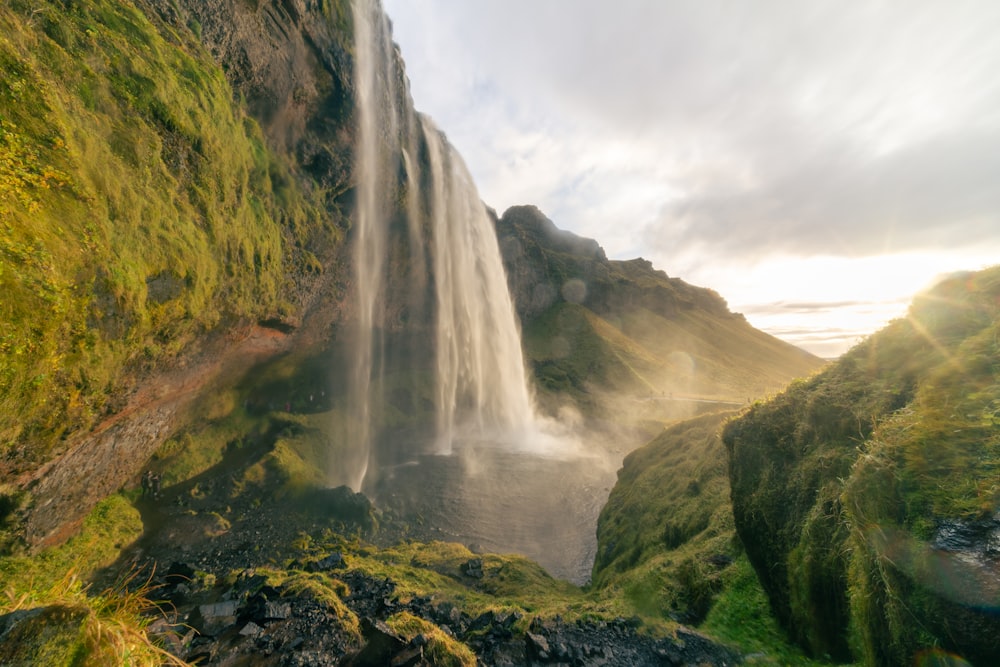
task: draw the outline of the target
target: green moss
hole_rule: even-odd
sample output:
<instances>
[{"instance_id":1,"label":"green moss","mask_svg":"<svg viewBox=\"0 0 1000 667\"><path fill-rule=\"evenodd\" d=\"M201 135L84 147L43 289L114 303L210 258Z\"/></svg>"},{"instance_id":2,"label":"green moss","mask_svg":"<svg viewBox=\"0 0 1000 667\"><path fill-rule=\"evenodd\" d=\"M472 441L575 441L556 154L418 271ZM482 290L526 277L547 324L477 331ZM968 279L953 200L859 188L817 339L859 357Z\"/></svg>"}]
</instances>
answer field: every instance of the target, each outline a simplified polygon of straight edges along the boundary
<instances>
[{"instance_id":1,"label":"green moss","mask_svg":"<svg viewBox=\"0 0 1000 667\"><path fill-rule=\"evenodd\" d=\"M285 587L291 593L297 595L308 594L321 603L337 618L341 627L360 642L361 638L359 619L342 600L351 593L345 583L322 573L289 572L272 568L262 568L257 571L266 576L268 585L276 587Z\"/></svg>"},{"instance_id":2,"label":"green moss","mask_svg":"<svg viewBox=\"0 0 1000 667\"><path fill-rule=\"evenodd\" d=\"M55 605L36 610L32 618L16 627L0 646L0 662L11 667L27 667L35 665L49 665L53 667L70 667L81 664L88 664L84 625L87 614L85 609L61 605Z\"/></svg>"},{"instance_id":3,"label":"green moss","mask_svg":"<svg viewBox=\"0 0 1000 667\"><path fill-rule=\"evenodd\" d=\"M432 595L437 601L451 601L474 617L489 610L517 611L527 615L549 617L560 615L569 620L589 616L609 618L631 615L631 609L622 600L587 592L567 582L554 579L535 563L519 555L507 554L491 554L475 555L462 545L442 542L419 543L409 542L386 548L354 547L349 560L349 566L377 579L392 578L401 598ZM461 566L472 558L482 558L484 577L471 579L462 573ZM330 548L342 550L345 545L338 543Z\"/></svg>"},{"instance_id":4,"label":"green moss","mask_svg":"<svg viewBox=\"0 0 1000 667\"><path fill-rule=\"evenodd\" d=\"M650 625L668 626L674 620L697 625L713 638L736 646L756 664L812 664L787 641L774 619L761 586L738 542L729 503L728 472L719 430L736 413L722 412L675 423L646 445L628 456L600 517L598 527L599 550L593 577L594 593L623 600Z\"/></svg>"},{"instance_id":5,"label":"green moss","mask_svg":"<svg viewBox=\"0 0 1000 667\"><path fill-rule=\"evenodd\" d=\"M322 222L320 190L305 195L285 164L264 147L259 127L233 104L233 93L219 68L192 38L153 24L132 3L86 0L69 5L55 2L11 2L0 9L0 273L0 317L5 325L0 343L0 446L5 452L17 443L32 443L19 451L31 461L45 460L50 446L66 433L94 424L119 389L125 368L153 364L177 354L193 338L225 321L263 317L277 311L287 276L315 260L284 240L293 225L303 247L322 234L327 243L339 243L338 233Z\"/></svg>"},{"instance_id":6,"label":"green moss","mask_svg":"<svg viewBox=\"0 0 1000 667\"><path fill-rule=\"evenodd\" d=\"M826 664L808 659L798 650L787 642L786 637L771 612L768 600L751 565L745 556L741 556L724 572L721 590L701 629L722 641L739 646L750 664L773 665L817 665Z\"/></svg>"},{"instance_id":7,"label":"green moss","mask_svg":"<svg viewBox=\"0 0 1000 667\"><path fill-rule=\"evenodd\" d=\"M424 657L431 664L446 667L473 667L478 664L475 654L465 645L448 635L437 626L406 612L401 612L390 617L386 622L389 627L409 641L419 634L423 634L428 641L424 649Z\"/></svg>"},{"instance_id":8,"label":"green moss","mask_svg":"<svg viewBox=\"0 0 1000 667\"><path fill-rule=\"evenodd\" d=\"M617 586L644 615L662 618L672 614L699 621L708 610L715 587L715 568L705 565L705 559L730 553L733 548L733 524L727 501L728 492L724 453L718 434L721 424L735 413L721 412L684 421L665 429L662 434L627 457L598 522L599 549L594 567L593 584L597 587Z\"/></svg>"},{"instance_id":9,"label":"green moss","mask_svg":"<svg viewBox=\"0 0 1000 667\"><path fill-rule=\"evenodd\" d=\"M48 591L67 578L85 581L99 569L113 563L121 551L140 537L143 529L139 513L123 495L113 495L100 502L84 520L80 532L60 546L46 549L33 556L12 556L0 558L0 578L9 597L16 599L26 596L25 600L35 600L37 606L43 603Z\"/></svg>"},{"instance_id":10,"label":"green moss","mask_svg":"<svg viewBox=\"0 0 1000 667\"><path fill-rule=\"evenodd\" d=\"M26 617L0 645L0 663L7 665L93 666L123 664L146 666L183 663L152 644L144 631L151 619L147 613L154 605L147 599L150 589L126 579L113 588L94 594L86 584L97 571L113 564L122 551L142 535L142 525L138 511L120 494L104 500L86 517L79 533L60 546L32 555L8 556L0 559L0 575L4 594L0 599L0 613L21 612Z\"/></svg>"},{"instance_id":11,"label":"green moss","mask_svg":"<svg viewBox=\"0 0 1000 667\"><path fill-rule=\"evenodd\" d=\"M845 659L852 655L877 665L906 663L935 646L978 661L1000 648L992 638L1000 631L982 596L1000 594L981 569L937 553L928 545L944 522L968 523L990 518L1000 506L1000 438L996 429L1000 392L1000 268L954 277L914 301L907 316L860 344L818 377L795 385L769 403L754 405L745 416L727 426L723 437L731 456L730 472L736 526L777 614L792 636L813 654Z\"/></svg>"},{"instance_id":12,"label":"green moss","mask_svg":"<svg viewBox=\"0 0 1000 667\"><path fill-rule=\"evenodd\" d=\"M148 613L155 605L145 596L151 591L147 588L129 591L124 586L91 596L73 582L51 590L41 606L25 606L22 601L12 606L5 605L0 608L23 616L5 636L0 646L0 662L13 667L43 665L57 667L103 667L107 665L126 665L138 667L159 667L165 665L187 667L187 663L156 645L145 632L151 619Z\"/></svg>"}]
</instances>

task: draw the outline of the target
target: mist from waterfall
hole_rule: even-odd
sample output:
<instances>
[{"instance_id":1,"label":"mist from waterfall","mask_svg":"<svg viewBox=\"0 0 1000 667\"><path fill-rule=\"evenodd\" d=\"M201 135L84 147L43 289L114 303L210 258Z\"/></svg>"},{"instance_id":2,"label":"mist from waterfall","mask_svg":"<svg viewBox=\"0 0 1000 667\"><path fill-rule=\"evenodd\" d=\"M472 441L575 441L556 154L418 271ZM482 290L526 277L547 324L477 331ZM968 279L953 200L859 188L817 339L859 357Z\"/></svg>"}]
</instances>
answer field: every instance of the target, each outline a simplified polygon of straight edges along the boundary
<instances>
[{"instance_id":1,"label":"mist from waterfall","mask_svg":"<svg viewBox=\"0 0 1000 667\"><path fill-rule=\"evenodd\" d=\"M526 378L518 329L493 223L461 158L430 119L411 111L406 79L398 62L388 20L376 0L354 0L356 113L358 134L355 170L356 202L352 235L357 327L350 392L348 436L353 459L338 462L338 480L360 490L368 470L385 408L382 386L388 358L394 354L385 332L408 331L400 347L412 347L411 359L431 365L434 388L434 428L429 451L449 455L457 442L530 450L540 437ZM386 303L405 300L407 306L388 312Z\"/></svg>"}]
</instances>

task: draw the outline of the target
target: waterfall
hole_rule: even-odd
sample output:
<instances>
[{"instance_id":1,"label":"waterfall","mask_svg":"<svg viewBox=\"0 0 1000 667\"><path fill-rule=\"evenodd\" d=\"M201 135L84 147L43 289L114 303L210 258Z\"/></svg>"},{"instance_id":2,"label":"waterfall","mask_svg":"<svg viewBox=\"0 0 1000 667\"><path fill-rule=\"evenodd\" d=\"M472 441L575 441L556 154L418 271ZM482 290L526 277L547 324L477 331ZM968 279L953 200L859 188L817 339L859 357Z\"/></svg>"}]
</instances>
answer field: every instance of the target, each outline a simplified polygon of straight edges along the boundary
<instances>
[{"instance_id":1,"label":"waterfall","mask_svg":"<svg viewBox=\"0 0 1000 667\"><path fill-rule=\"evenodd\" d=\"M371 380L375 344L373 333L384 262L383 254L386 241L376 194L377 176L379 169L375 129L376 119L373 113L358 114L358 139L356 144L357 202L355 213L354 269L357 312L356 354L350 380L353 409L348 435L353 460L338 462L352 489L359 490L366 474L369 460L372 415ZM372 108L376 84L375 57L355 59L356 98L359 108ZM372 18L355 8L355 38L358 52L371 52L374 42Z\"/></svg>"},{"instance_id":2,"label":"waterfall","mask_svg":"<svg viewBox=\"0 0 1000 667\"><path fill-rule=\"evenodd\" d=\"M535 420L525 375L519 335L493 224L477 192L465 164L430 119L413 113L405 78L396 57L388 22L377 0L353 0L352 7L355 30L355 83L357 130L355 175L356 203L352 236L357 328L350 385L349 426L350 460L338 462L338 480L360 489L368 471L384 410L382 394L391 345L386 342L386 332L408 329L405 345L413 349L407 361L431 364L434 387L434 427L432 451L450 454L456 442L487 442L522 448Z\"/></svg>"},{"instance_id":3,"label":"waterfall","mask_svg":"<svg viewBox=\"0 0 1000 667\"><path fill-rule=\"evenodd\" d=\"M433 266L437 311L436 333L437 387L437 435L439 452L449 453L455 438L485 439L492 441L520 440L526 437L534 418L525 378L520 339L494 228L464 163L428 118L422 116L423 135L428 147L432 188L429 214L432 232Z\"/></svg>"}]
</instances>

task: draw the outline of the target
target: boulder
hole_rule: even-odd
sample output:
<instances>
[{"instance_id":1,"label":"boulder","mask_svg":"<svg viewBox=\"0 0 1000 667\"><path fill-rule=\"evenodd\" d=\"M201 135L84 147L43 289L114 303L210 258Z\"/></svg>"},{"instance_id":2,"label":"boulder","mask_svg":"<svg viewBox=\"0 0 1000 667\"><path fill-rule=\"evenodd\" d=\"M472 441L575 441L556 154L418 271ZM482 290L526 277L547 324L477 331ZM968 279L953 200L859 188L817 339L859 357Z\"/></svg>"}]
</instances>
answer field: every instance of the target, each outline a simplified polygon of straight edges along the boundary
<instances>
[{"instance_id":1,"label":"boulder","mask_svg":"<svg viewBox=\"0 0 1000 667\"><path fill-rule=\"evenodd\" d=\"M364 647L349 664L353 667L382 667L392 664L392 659L407 648L408 644L404 638L393 630L385 622L365 617L361 623L361 630L366 643Z\"/></svg>"},{"instance_id":2,"label":"boulder","mask_svg":"<svg viewBox=\"0 0 1000 667\"><path fill-rule=\"evenodd\" d=\"M465 575L474 578L483 578L484 574L483 567L483 562L481 558L474 558L467 561L460 566L461 572Z\"/></svg>"},{"instance_id":3,"label":"boulder","mask_svg":"<svg viewBox=\"0 0 1000 667\"><path fill-rule=\"evenodd\" d=\"M526 632L525 637L527 654L531 657L541 660L547 660L551 654L551 649L547 640L544 636L530 632Z\"/></svg>"},{"instance_id":4,"label":"boulder","mask_svg":"<svg viewBox=\"0 0 1000 667\"><path fill-rule=\"evenodd\" d=\"M313 561L307 562L304 567L305 571L310 572L322 572L334 569L343 569L348 567L342 553L335 552L321 559Z\"/></svg>"},{"instance_id":5,"label":"boulder","mask_svg":"<svg viewBox=\"0 0 1000 667\"><path fill-rule=\"evenodd\" d=\"M236 623L238 604L235 600L199 605L189 622L200 634L208 636L216 636L230 626Z\"/></svg>"}]
</instances>

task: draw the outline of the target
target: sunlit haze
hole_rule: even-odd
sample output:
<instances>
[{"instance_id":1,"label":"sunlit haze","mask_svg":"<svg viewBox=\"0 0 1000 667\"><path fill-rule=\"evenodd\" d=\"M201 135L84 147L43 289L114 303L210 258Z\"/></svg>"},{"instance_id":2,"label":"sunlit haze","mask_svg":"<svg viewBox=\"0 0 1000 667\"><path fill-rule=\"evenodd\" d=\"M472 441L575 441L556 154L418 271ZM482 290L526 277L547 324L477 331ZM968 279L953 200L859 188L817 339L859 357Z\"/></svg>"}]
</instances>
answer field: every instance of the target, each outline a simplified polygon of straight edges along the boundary
<instances>
[{"instance_id":1,"label":"sunlit haze","mask_svg":"<svg viewBox=\"0 0 1000 667\"><path fill-rule=\"evenodd\" d=\"M1000 2L664 2L564 0L459 3L440 0L386 0L418 109L432 116L466 160L485 203L501 212L513 204L535 204L560 227L600 241L610 258L645 257L670 275L717 291L755 326L820 355L834 357L894 317L902 315L911 296L946 272L977 269L1000 261L1000 78Z\"/></svg>"}]
</instances>

